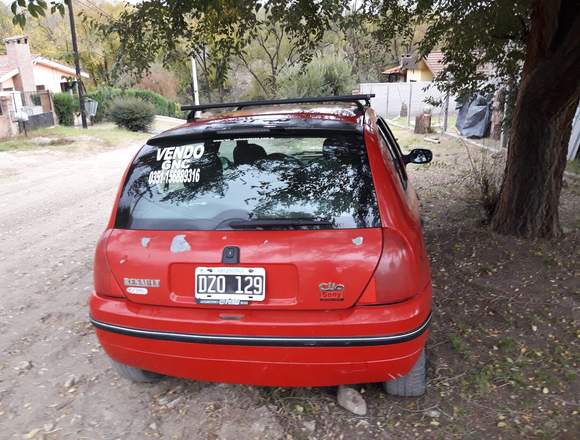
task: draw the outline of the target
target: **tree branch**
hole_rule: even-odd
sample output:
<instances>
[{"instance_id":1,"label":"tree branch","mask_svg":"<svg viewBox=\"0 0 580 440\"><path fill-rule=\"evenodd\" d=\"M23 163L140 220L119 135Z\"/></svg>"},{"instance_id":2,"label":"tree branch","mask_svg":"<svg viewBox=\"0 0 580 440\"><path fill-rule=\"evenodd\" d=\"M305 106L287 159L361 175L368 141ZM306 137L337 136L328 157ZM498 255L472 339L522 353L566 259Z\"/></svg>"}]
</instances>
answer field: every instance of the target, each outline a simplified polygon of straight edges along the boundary
<instances>
[{"instance_id":1,"label":"tree branch","mask_svg":"<svg viewBox=\"0 0 580 440\"><path fill-rule=\"evenodd\" d=\"M252 69L247 61L244 57L242 52L241 51L238 55L238 56L248 71L256 81L267 97L268 95L269 97L269 92L264 85L260 79L257 75Z\"/></svg>"}]
</instances>

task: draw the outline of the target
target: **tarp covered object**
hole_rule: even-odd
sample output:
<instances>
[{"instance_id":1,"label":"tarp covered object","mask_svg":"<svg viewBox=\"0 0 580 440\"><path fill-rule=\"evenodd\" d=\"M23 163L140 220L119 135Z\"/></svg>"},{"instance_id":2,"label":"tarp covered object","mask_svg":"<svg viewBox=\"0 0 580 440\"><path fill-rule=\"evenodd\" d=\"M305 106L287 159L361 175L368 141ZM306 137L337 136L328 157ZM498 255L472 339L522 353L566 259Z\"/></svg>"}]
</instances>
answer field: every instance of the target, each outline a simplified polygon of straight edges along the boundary
<instances>
[{"instance_id":1,"label":"tarp covered object","mask_svg":"<svg viewBox=\"0 0 580 440\"><path fill-rule=\"evenodd\" d=\"M478 94L471 98L468 98L457 106L459 110L457 116L456 127L461 135L470 138L484 138L488 133L490 128L491 118L491 99Z\"/></svg>"}]
</instances>

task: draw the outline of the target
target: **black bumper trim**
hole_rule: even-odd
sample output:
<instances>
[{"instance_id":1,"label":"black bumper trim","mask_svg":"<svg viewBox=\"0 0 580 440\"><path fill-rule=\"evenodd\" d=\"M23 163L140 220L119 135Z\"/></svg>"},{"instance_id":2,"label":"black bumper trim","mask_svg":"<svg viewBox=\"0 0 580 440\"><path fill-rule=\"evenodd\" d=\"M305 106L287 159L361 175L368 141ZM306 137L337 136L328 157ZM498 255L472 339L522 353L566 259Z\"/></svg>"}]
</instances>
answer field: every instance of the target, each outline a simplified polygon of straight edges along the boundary
<instances>
[{"instance_id":1,"label":"black bumper trim","mask_svg":"<svg viewBox=\"0 0 580 440\"><path fill-rule=\"evenodd\" d=\"M295 337L253 336L214 335L200 334L180 333L152 330L145 330L109 324L90 318L91 323L98 329L128 336L151 339L204 344L260 346L303 347L331 347L370 346L387 345L405 342L416 338L425 332L429 326L431 319L431 312L424 322L418 327L408 332L390 335L378 336L343 337Z\"/></svg>"}]
</instances>

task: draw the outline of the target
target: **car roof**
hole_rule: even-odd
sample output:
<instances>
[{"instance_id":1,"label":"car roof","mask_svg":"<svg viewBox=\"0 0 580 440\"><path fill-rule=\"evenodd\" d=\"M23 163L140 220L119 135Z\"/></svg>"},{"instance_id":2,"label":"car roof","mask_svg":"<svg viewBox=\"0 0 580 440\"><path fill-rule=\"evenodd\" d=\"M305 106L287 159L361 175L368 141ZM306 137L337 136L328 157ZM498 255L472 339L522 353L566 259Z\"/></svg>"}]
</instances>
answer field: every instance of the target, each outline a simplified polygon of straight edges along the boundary
<instances>
[{"instance_id":1,"label":"car roof","mask_svg":"<svg viewBox=\"0 0 580 440\"><path fill-rule=\"evenodd\" d=\"M238 137L301 136L324 136L330 134L362 134L364 122L364 110L351 103L335 103L329 104L320 103L316 104L283 104L247 106L242 109L232 111L209 113L202 113L201 117L192 120L178 127L166 131L151 138L147 144L161 146L202 140L234 138Z\"/></svg>"}]
</instances>

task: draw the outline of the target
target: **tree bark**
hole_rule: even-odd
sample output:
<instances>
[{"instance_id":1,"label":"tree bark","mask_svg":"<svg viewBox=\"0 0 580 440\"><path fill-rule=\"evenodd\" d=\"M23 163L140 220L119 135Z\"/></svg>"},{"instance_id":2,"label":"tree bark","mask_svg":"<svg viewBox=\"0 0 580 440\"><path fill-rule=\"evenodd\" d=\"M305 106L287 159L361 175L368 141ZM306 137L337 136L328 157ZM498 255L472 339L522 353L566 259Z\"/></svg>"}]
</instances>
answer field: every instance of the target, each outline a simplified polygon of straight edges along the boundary
<instances>
[{"instance_id":1,"label":"tree bark","mask_svg":"<svg viewBox=\"0 0 580 440\"><path fill-rule=\"evenodd\" d=\"M537 0L534 5L524 67L511 127L507 161L500 195L492 220L492 228L499 233L535 238L551 238L561 233L559 222L558 209L572 120L580 97L580 83L578 76L580 69L580 13L577 0Z\"/></svg>"}]
</instances>

